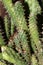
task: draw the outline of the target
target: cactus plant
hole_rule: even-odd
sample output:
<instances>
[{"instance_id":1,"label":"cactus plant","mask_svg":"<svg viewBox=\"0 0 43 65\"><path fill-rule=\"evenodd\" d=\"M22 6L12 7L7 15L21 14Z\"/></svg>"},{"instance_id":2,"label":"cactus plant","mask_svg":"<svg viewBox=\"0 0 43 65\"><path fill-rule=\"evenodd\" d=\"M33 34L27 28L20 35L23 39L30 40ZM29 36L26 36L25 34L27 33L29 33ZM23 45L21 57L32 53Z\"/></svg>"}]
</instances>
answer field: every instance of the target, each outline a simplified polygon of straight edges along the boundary
<instances>
[{"instance_id":1,"label":"cactus plant","mask_svg":"<svg viewBox=\"0 0 43 65\"><path fill-rule=\"evenodd\" d=\"M30 12L29 16L28 17L28 24L27 26L27 21L25 17L25 13L24 6L21 2L22 1L18 1L13 4L12 1L13 0L0 0L0 2L4 3L3 4L3 8L7 10L5 11L6 13L4 17L3 18L3 23L4 27L2 30L1 20L0 21L0 65L12 65L10 64L17 65L43 65L43 47L42 49L43 45L42 47L42 42L40 41L38 29L37 22L37 16L39 13L40 15L42 11L41 10L41 6L40 6L38 1L36 0L24 0L24 3L25 1L28 5ZM4 38L4 37L6 33L6 38ZM6 30L3 31L4 28ZM5 63L8 62L10 63ZM7 41L6 39L7 37ZM33 54L32 52L33 50ZM2 60L4 61L1 61Z\"/></svg>"}]
</instances>

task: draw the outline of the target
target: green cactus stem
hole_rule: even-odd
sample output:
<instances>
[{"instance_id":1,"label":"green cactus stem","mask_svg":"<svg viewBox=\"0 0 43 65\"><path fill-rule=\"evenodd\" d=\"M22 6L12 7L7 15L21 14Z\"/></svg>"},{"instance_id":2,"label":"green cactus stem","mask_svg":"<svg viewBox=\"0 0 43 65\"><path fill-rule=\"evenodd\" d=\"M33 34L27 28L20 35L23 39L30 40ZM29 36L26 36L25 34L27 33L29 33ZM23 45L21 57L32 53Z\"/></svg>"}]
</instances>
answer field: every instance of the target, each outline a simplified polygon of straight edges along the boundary
<instances>
[{"instance_id":1,"label":"green cactus stem","mask_svg":"<svg viewBox=\"0 0 43 65\"><path fill-rule=\"evenodd\" d=\"M14 45L15 42L16 48L18 51L18 52L22 54L22 55L26 60L26 62L27 60L29 64L30 54L29 50L30 52L30 50L28 46L27 41L27 40L25 35L22 31L18 33L18 36L17 34L13 36L13 39L14 40L10 39L12 41L10 42L9 40L9 44L7 45L12 46L12 43L10 43L13 42L13 45ZM22 45L22 49L21 48L20 46ZM23 52L22 50L23 49ZM14 46L13 46L13 47L14 47Z\"/></svg>"},{"instance_id":2,"label":"green cactus stem","mask_svg":"<svg viewBox=\"0 0 43 65\"><path fill-rule=\"evenodd\" d=\"M11 35L13 35L15 28L14 30L15 26L13 20L11 18Z\"/></svg>"},{"instance_id":3,"label":"green cactus stem","mask_svg":"<svg viewBox=\"0 0 43 65\"><path fill-rule=\"evenodd\" d=\"M20 44L21 44L23 52L22 50L22 54L25 58L28 63L29 63L30 55L31 57L30 51L30 47L28 45L27 36L24 34L26 33L21 30L18 34L18 36L21 42Z\"/></svg>"},{"instance_id":4,"label":"green cactus stem","mask_svg":"<svg viewBox=\"0 0 43 65\"><path fill-rule=\"evenodd\" d=\"M14 48L14 46L19 53L21 53L20 41L20 39L18 37L17 31L15 34L14 32L14 35L10 37L9 41L8 42L8 46ZM16 46L17 47L15 47L15 46Z\"/></svg>"},{"instance_id":5,"label":"green cactus stem","mask_svg":"<svg viewBox=\"0 0 43 65\"><path fill-rule=\"evenodd\" d=\"M21 34L24 34L25 37L25 34L24 31L22 31L23 30L27 30L28 29L26 23L26 21L24 17L24 12L22 6L20 2L16 2L14 8L11 1L12 0L7 1L9 0L2 0L6 8L12 19L14 23L17 27L17 28L19 31L17 31L21 33L22 32L21 31L24 32ZM26 37L23 38L26 38L24 40L24 43L23 43L22 44L25 49L23 50L26 50L25 54L26 52L26 56L24 53L25 57L28 57L25 59L28 59L29 58L27 53L27 49L28 50L28 54L30 51L26 48L28 47L28 45ZM23 37L20 39L22 40ZM24 44L25 43L25 47ZM26 44L25 42L26 41Z\"/></svg>"},{"instance_id":6,"label":"green cactus stem","mask_svg":"<svg viewBox=\"0 0 43 65\"><path fill-rule=\"evenodd\" d=\"M36 0L25 0L25 2L27 2L29 7L30 13L32 13L35 17L36 15L41 13L41 8L38 1Z\"/></svg>"},{"instance_id":7,"label":"green cactus stem","mask_svg":"<svg viewBox=\"0 0 43 65\"><path fill-rule=\"evenodd\" d=\"M7 11L11 17L13 21L13 23L17 26L18 29L24 29L24 30L27 30L27 25L26 25L26 21L24 17L23 14L24 14L23 11L22 7L21 7L22 6L21 3L19 4L19 2L18 2L15 4L15 7L13 6L13 4L12 4L12 0L9 0L9 1L8 0L2 0L2 1L6 9L7 9ZM21 17L22 14L22 17ZM18 13L18 12L20 12ZM21 5L21 6L20 5ZM20 7L20 8L19 7ZM19 15L19 16L18 16Z\"/></svg>"},{"instance_id":8,"label":"green cactus stem","mask_svg":"<svg viewBox=\"0 0 43 65\"><path fill-rule=\"evenodd\" d=\"M32 55L32 59L31 62L32 60L32 65L39 65L37 60L35 56L36 55Z\"/></svg>"},{"instance_id":9,"label":"green cactus stem","mask_svg":"<svg viewBox=\"0 0 43 65\"><path fill-rule=\"evenodd\" d=\"M27 65L27 64L23 62L21 58L13 49L6 46L2 46L1 49L2 49L2 53L3 59L8 61L14 64L19 65L19 64L22 65Z\"/></svg>"},{"instance_id":10,"label":"green cactus stem","mask_svg":"<svg viewBox=\"0 0 43 65\"><path fill-rule=\"evenodd\" d=\"M33 1L28 0L24 0L28 3L30 11L29 22L29 28L30 36L32 40L31 41L35 42L32 44L35 44L37 48L38 52L38 54L37 54L39 59L40 65L43 65L40 61L42 61L43 55L42 56L43 52L42 54L43 50L42 52L42 47L41 43L39 39L39 35L37 26L37 22L36 17L37 19L37 14L41 14L41 8L37 0L31 0ZM32 48L35 50L35 46ZM40 57L41 54L41 59ZM40 50L40 51L39 52L39 50ZM35 52L36 51L34 51L34 52Z\"/></svg>"},{"instance_id":11,"label":"green cactus stem","mask_svg":"<svg viewBox=\"0 0 43 65\"><path fill-rule=\"evenodd\" d=\"M41 8L38 1L36 0L25 0L25 3L26 1L29 7L30 13L30 14L28 18L30 18L28 20L28 24L29 24L28 26L25 18L25 14L22 3L19 1L15 2L15 4L12 3L12 0L1 0L0 1L2 1L3 4L6 10L6 13L8 13L9 17L7 16L4 17L4 24L6 33L5 31L5 33L7 36L8 40L6 42L9 43L5 45L5 40L3 37L5 37L1 35L3 35L3 31L1 31L1 26L0 29L0 45L2 53L1 51L0 55L0 59L2 59L9 62L14 64L17 65L43 65L43 51L41 42L39 36L37 24L37 15L40 14L41 14ZM27 32L30 34L30 38L28 41L28 38L26 32ZM29 40L31 41L31 43L30 45ZM9 22L9 18L10 16L10 20ZM16 30L15 32L15 28L16 26ZM10 26L10 31L9 29ZM11 27L10 25L11 23ZM31 47L29 46L31 45ZM31 50L29 49L31 48ZM23 59L24 57L24 61Z\"/></svg>"},{"instance_id":12,"label":"green cactus stem","mask_svg":"<svg viewBox=\"0 0 43 65\"><path fill-rule=\"evenodd\" d=\"M29 47L28 47L27 36L26 36L26 33L22 29L25 28L24 30L26 30L27 32L28 28L27 28L27 25L25 25L26 24L26 21L24 17L24 11L22 5L20 4L20 2L17 2L15 3L15 7L14 8L15 8L15 11L18 11L14 13L19 13L16 15L17 18L18 19L18 21L22 21L18 23L21 23L21 24L19 24L21 26L20 29L18 28L19 31L18 31L19 36L18 35L19 38L23 49L25 53L23 53L23 55L27 61L28 60L29 63L29 54L31 53L29 52L28 48L29 49ZM19 16L17 16L18 14ZM17 6L17 7L16 7ZM20 15L19 14L20 14ZM22 25L22 26L21 25ZM23 26L24 25L24 26ZM21 28L22 27L22 28Z\"/></svg>"},{"instance_id":13,"label":"green cactus stem","mask_svg":"<svg viewBox=\"0 0 43 65\"><path fill-rule=\"evenodd\" d=\"M40 43L38 31L36 23L37 22L35 18L35 16L31 16L30 14L29 21L29 25L30 35L32 36L30 36L32 39L37 48L37 49L39 53L39 48L41 51L42 46L41 45L41 41Z\"/></svg>"},{"instance_id":14,"label":"green cactus stem","mask_svg":"<svg viewBox=\"0 0 43 65\"><path fill-rule=\"evenodd\" d=\"M8 46L12 48L15 48L18 52L18 54L21 54L23 59L23 56L20 44L20 40L17 34L14 34L13 39L10 39L8 43ZM23 60L25 63L25 58ZM26 61L26 63L27 63L27 62Z\"/></svg>"},{"instance_id":15,"label":"green cactus stem","mask_svg":"<svg viewBox=\"0 0 43 65\"><path fill-rule=\"evenodd\" d=\"M8 20L8 16L6 14L4 18L4 22L6 33L8 40L10 36L9 32L10 34L10 21Z\"/></svg>"}]
</instances>

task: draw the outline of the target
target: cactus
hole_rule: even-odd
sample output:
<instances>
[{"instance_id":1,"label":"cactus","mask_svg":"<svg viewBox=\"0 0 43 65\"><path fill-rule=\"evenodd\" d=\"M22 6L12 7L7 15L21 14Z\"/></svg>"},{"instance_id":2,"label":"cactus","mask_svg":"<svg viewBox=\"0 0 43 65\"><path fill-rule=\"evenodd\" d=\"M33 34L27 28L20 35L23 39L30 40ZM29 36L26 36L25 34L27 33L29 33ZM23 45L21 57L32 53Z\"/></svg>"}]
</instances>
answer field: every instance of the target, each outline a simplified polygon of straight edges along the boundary
<instances>
[{"instance_id":1,"label":"cactus","mask_svg":"<svg viewBox=\"0 0 43 65\"><path fill-rule=\"evenodd\" d=\"M31 62L32 60L32 65L39 65L37 60L34 54L32 55L32 59Z\"/></svg>"},{"instance_id":2,"label":"cactus","mask_svg":"<svg viewBox=\"0 0 43 65\"><path fill-rule=\"evenodd\" d=\"M4 21L6 33L8 40L10 36L9 32L10 28L9 30L10 26L9 23L10 25L10 20L9 22L8 17L7 14L4 18Z\"/></svg>"},{"instance_id":3,"label":"cactus","mask_svg":"<svg viewBox=\"0 0 43 65\"><path fill-rule=\"evenodd\" d=\"M27 20L25 18L25 11L24 7L20 1L15 2L15 4L12 3L12 0L0 0L3 4L4 5L3 8L7 10L6 11L5 13L6 13L4 17L3 16L4 30L5 28L4 32L2 28L1 29L2 25L0 23L0 50L2 51L0 51L0 65L11 65L9 64L18 65L43 65L43 53L42 44L40 40L39 35L37 23L37 15L40 14L41 14L41 6L40 6L38 1L36 0L26 0L23 2L27 2L30 12L29 16L28 19L29 17L28 22L28 26L27 24ZM6 38L9 39L5 41L5 36L4 38L5 35L6 33ZM29 34L31 36L26 36ZM1 61L1 60L5 60L3 61ZM29 41L30 39L30 43ZM33 54L32 52L33 50ZM7 62L9 63L6 63Z\"/></svg>"},{"instance_id":4,"label":"cactus","mask_svg":"<svg viewBox=\"0 0 43 65\"><path fill-rule=\"evenodd\" d=\"M20 65L18 64L23 65L21 64L25 65L27 64L23 62L20 56L16 53L14 52L16 51L12 51L14 50L10 48L5 46L0 47L2 48L2 53L3 59L7 60L8 61L17 65Z\"/></svg>"},{"instance_id":5,"label":"cactus","mask_svg":"<svg viewBox=\"0 0 43 65\"><path fill-rule=\"evenodd\" d=\"M31 0L33 1L27 0L25 1L28 2L29 7L30 11L29 21L29 25L27 26L29 26L29 30L31 39L31 41L34 41L30 43L34 44L31 46L34 46L35 43L38 53L38 55L37 53L38 57L40 65L42 65L43 63L40 62L41 61L43 61L42 59L43 57L43 51L41 43L39 39L39 35L37 25L37 19L36 21L37 17L37 14L41 14L41 8L37 0ZM35 47L33 47L34 51L35 52L36 51ZM40 50L40 51L39 52L39 50ZM41 56L40 57L40 55L41 55ZM35 54L36 54L36 53L35 53Z\"/></svg>"}]
</instances>

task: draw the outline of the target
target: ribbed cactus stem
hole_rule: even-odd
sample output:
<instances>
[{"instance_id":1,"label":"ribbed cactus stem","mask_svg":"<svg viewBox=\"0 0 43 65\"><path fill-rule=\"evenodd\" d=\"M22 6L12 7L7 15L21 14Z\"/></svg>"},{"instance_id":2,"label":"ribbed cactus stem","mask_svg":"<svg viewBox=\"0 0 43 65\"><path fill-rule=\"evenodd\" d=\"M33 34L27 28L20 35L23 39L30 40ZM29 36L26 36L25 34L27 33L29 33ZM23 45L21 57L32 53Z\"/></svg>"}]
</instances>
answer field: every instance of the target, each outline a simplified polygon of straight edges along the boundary
<instances>
[{"instance_id":1,"label":"ribbed cactus stem","mask_svg":"<svg viewBox=\"0 0 43 65\"><path fill-rule=\"evenodd\" d=\"M9 35L10 32L10 20L9 22L8 17L9 16L5 15L4 20L5 29L8 40L10 36L10 33Z\"/></svg>"},{"instance_id":2,"label":"ribbed cactus stem","mask_svg":"<svg viewBox=\"0 0 43 65\"><path fill-rule=\"evenodd\" d=\"M9 47L13 46L14 48L14 42L16 46L16 50L20 53L22 54L22 55L26 60L26 62L27 60L29 64L30 54L30 48L29 48L27 39L25 33L24 35L25 31L23 34L23 31L19 31L18 36L16 33L13 37L13 39L10 39L9 44L8 42L8 46L11 46ZM22 45L22 50L21 48Z\"/></svg>"},{"instance_id":3,"label":"ribbed cactus stem","mask_svg":"<svg viewBox=\"0 0 43 65\"><path fill-rule=\"evenodd\" d=\"M19 25L19 27L18 30L19 28L24 30L28 30L28 29L25 17L24 10L21 2L19 1L17 1L14 6L14 10L16 15L15 15L17 20L19 21L17 21Z\"/></svg>"},{"instance_id":4,"label":"ribbed cactus stem","mask_svg":"<svg viewBox=\"0 0 43 65\"><path fill-rule=\"evenodd\" d=\"M24 16L24 12L22 5L20 2L17 2L15 3L15 7L14 8L15 8L15 11L18 11L14 13L17 13L16 17L17 17L19 24L21 27L18 28L18 34L20 35L18 37L19 37L21 43L20 44L21 44L24 51L23 51L23 53L22 53L26 60L29 61L29 54L30 54L30 51L29 50L31 49L28 47L28 41L27 41L27 37L25 31L22 30L26 30L27 32L28 28L27 28L26 21ZM17 6L17 7L16 7ZM20 14L20 15L19 14ZM18 15L19 15L19 16ZM20 21L20 22L19 21ZM29 50L28 50L29 49Z\"/></svg>"},{"instance_id":5,"label":"ribbed cactus stem","mask_svg":"<svg viewBox=\"0 0 43 65\"><path fill-rule=\"evenodd\" d=\"M37 0L31 0L33 1L29 0L24 0L28 3L30 11L29 22L29 28L30 36L32 40L31 41L35 42L31 44L34 44L35 44L37 48L38 52L38 55L37 53L40 65L43 65L43 63L40 62L42 62L43 54L42 56L43 52L41 43L39 39L39 35L37 26L37 22L36 17L37 19L37 14L41 14L41 8ZM32 48L35 50L35 47ZM33 45L33 46L34 46L35 45ZM40 50L40 51L39 52L39 50Z\"/></svg>"},{"instance_id":6,"label":"ribbed cactus stem","mask_svg":"<svg viewBox=\"0 0 43 65\"><path fill-rule=\"evenodd\" d=\"M3 59L4 59L14 64L19 65L26 65L26 63L24 63L21 59L21 58L13 49L6 46L3 46L1 47L2 51Z\"/></svg>"},{"instance_id":7,"label":"ribbed cactus stem","mask_svg":"<svg viewBox=\"0 0 43 65\"><path fill-rule=\"evenodd\" d=\"M37 49L37 48L32 39L31 40L31 44L32 48L36 55L37 55L38 50Z\"/></svg>"},{"instance_id":8,"label":"ribbed cactus stem","mask_svg":"<svg viewBox=\"0 0 43 65\"><path fill-rule=\"evenodd\" d=\"M15 26L14 23L11 17L11 35L13 35L15 28L14 30Z\"/></svg>"},{"instance_id":9,"label":"ribbed cactus stem","mask_svg":"<svg viewBox=\"0 0 43 65\"><path fill-rule=\"evenodd\" d=\"M29 63L30 59L29 61L31 55L30 52L30 48L28 44L27 37L25 34L27 34L21 30L18 34L19 40L20 38L21 43L20 43L22 47L22 54L25 58L28 63Z\"/></svg>"},{"instance_id":10,"label":"ribbed cactus stem","mask_svg":"<svg viewBox=\"0 0 43 65\"><path fill-rule=\"evenodd\" d=\"M8 42L8 46L13 48L14 46L18 52L21 53L20 41L20 39L18 37L17 31L15 34L14 32L14 35L10 37L9 41Z\"/></svg>"},{"instance_id":11,"label":"ribbed cactus stem","mask_svg":"<svg viewBox=\"0 0 43 65\"><path fill-rule=\"evenodd\" d=\"M17 26L18 32L22 33L22 36L24 35L25 36L27 34L23 33L25 32L21 30L28 30L26 23L26 21L24 15L24 11L20 2L16 2L14 7L13 8L11 0L7 1L9 0L2 0L7 10L11 17L14 22L15 25ZM28 57L25 59L29 59L28 54L29 52L31 51L28 50L28 45L26 37L23 37L21 38L21 41L25 51L26 51L24 54L25 57ZM23 43L22 38L25 38L24 39L24 43ZM28 51L28 52L27 54L27 49ZM24 45L25 43L25 47ZM26 52L26 56L25 54ZM20 31L19 32L19 30L20 30ZM27 47L27 48L26 49L26 47Z\"/></svg>"},{"instance_id":12,"label":"ribbed cactus stem","mask_svg":"<svg viewBox=\"0 0 43 65\"><path fill-rule=\"evenodd\" d=\"M12 5L12 0L10 0L8 1L8 0L2 0L3 3L4 3L4 5L7 10L7 11L11 17L12 19L14 24L17 26L18 29L24 29L24 30L27 30L27 25L26 25L26 21L23 15L24 13L23 13L23 9L21 8L22 5L21 5L21 3L19 4L19 2L16 3L15 6ZM22 14L22 17L21 17ZM21 6L20 6L21 5Z\"/></svg>"},{"instance_id":13,"label":"ribbed cactus stem","mask_svg":"<svg viewBox=\"0 0 43 65\"><path fill-rule=\"evenodd\" d=\"M36 22L37 22L35 18L35 16L30 15L29 20L29 25L30 35L32 36L30 36L32 39L37 48L37 49L39 53L39 48L41 51L42 46L41 45L41 41L40 43L39 37L38 30Z\"/></svg>"},{"instance_id":14,"label":"ribbed cactus stem","mask_svg":"<svg viewBox=\"0 0 43 65\"><path fill-rule=\"evenodd\" d=\"M36 0L25 0L28 4L30 12L34 15L40 14L41 12L41 8L38 1Z\"/></svg>"}]
</instances>

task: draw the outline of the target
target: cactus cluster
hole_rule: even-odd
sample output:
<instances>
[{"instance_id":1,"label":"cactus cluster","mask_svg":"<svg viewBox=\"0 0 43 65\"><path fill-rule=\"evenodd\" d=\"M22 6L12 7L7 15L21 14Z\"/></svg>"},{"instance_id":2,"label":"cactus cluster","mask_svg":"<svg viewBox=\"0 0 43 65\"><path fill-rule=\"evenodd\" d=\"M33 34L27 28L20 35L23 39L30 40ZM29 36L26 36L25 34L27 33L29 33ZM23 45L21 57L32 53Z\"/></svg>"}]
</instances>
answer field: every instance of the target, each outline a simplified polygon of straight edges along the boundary
<instances>
[{"instance_id":1,"label":"cactus cluster","mask_svg":"<svg viewBox=\"0 0 43 65\"><path fill-rule=\"evenodd\" d=\"M16 65L43 65L43 49L42 44L40 40L39 35L37 23L37 15L40 14L41 14L41 6L40 6L38 1L36 0L25 0L25 1L28 5L30 12L29 16L28 17L28 26L27 23L25 16L25 12L23 4L22 5L21 1L14 2L16 3L14 4L13 5L12 0L0 0L3 4L5 9L7 10L5 11L9 14L7 15L5 15L3 19L4 21L3 20L4 26L4 27L7 39L9 40L5 41L4 34L3 36L4 32L1 27L1 24L0 26L0 46L1 50L0 55L0 65L13 65L11 64ZM32 52L33 49L33 54ZM5 63L8 62L10 63ZM1 20L0 22L1 23Z\"/></svg>"}]
</instances>

